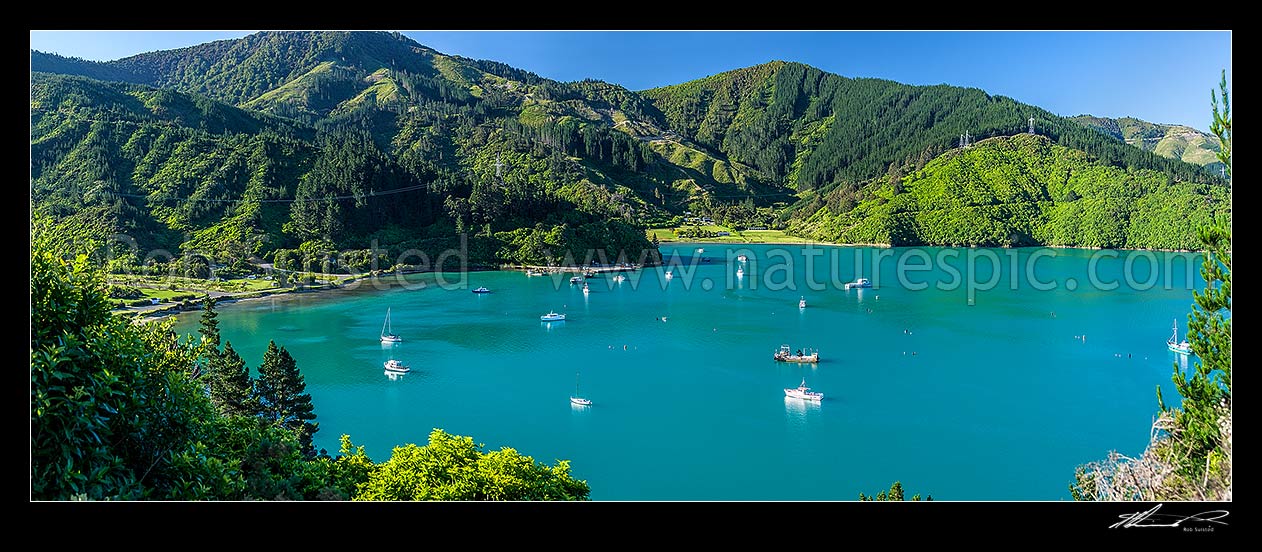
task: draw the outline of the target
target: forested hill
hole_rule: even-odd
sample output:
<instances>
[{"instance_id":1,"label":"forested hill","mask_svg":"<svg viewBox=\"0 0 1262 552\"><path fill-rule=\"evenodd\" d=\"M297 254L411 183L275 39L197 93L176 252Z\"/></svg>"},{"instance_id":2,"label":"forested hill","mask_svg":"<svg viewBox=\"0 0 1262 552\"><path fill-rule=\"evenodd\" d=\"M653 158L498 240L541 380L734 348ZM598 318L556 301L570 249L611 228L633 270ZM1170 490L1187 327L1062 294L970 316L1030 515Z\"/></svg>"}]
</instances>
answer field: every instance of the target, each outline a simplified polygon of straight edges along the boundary
<instances>
[{"instance_id":1,"label":"forested hill","mask_svg":"<svg viewBox=\"0 0 1262 552\"><path fill-rule=\"evenodd\" d=\"M840 184L827 192L811 193L791 211L790 228L802 235L832 242L959 246L1062 245L1113 248L1171 249L1197 249L1196 228L1214 219L1231 217L1229 190L1220 185L1182 182L1155 170L1118 168L1095 160L1083 152L1061 146L1042 136L1024 134L985 140L967 148L950 150L919 169L908 167L906 174L874 179L858 185Z\"/></svg>"},{"instance_id":2,"label":"forested hill","mask_svg":"<svg viewBox=\"0 0 1262 552\"><path fill-rule=\"evenodd\" d=\"M1220 147L1216 136L1187 126L1153 123L1130 117L1117 118L1117 119L1087 115L1080 115L1072 118L1075 122L1109 135L1117 139L1164 157L1181 160L1190 163L1203 166L1212 173L1218 173L1223 164L1216 158Z\"/></svg>"},{"instance_id":3,"label":"forested hill","mask_svg":"<svg viewBox=\"0 0 1262 552\"><path fill-rule=\"evenodd\" d=\"M778 61L642 92L661 111L669 128L736 163L755 167L759 177L785 182L801 190L864 180L886 172L892 164L922 166L939 154L959 144L959 137L967 132L977 140L1026 132L1030 116L1034 118L1037 132L1064 146L1083 150L1110 165L1158 170L1181 180L1207 182L1213 178L1197 167L1139 150L1039 108L976 89L943 85L915 86L880 79L843 77L801 64Z\"/></svg>"},{"instance_id":4,"label":"forested hill","mask_svg":"<svg viewBox=\"0 0 1262 552\"><path fill-rule=\"evenodd\" d=\"M62 232L98 238L119 232L137 239L141 253L151 249L204 253L228 260L275 256L277 250L323 251L353 249L360 268L369 266L366 249L376 240L392 260L403 250L419 249L432 255L458 244L457 234L469 232L471 257L478 262L544 260L546 252L582 254L591 247L635 256L652 249L637 219L648 207L604 173L630 172L619 163L642 163L653 155L647 148L628 148L636 157L611 158L611 142L638 145L638 140L606 131L584 133L594 151L590 157L575 158L543 142L487 124L472 109L433 104L404 115L367 107L348 123L316 127L170 90L69 76L32 74L32 197L36 212L58 221ZM502 164L502 178L494 177L497 158ZM373 118L384 118L388 124L374 125Z\"/></svg>"},{"instance_id":5,"label":"forested hill","mask_svg":"<svg viewBox=\"0 0 1262 552\"><path fill-rule=\"evenodd\" d=\"M831 189L852 188L881 175L917 170L953 146L965 131L977 139L1021 133L1033 115L1039 133L1117 169L1158 171L1173 182L1214 182L1220 179L1196 166L1155 155L1039 109L978 90L948 86L910 86L884 80L843 78L800 64L775 62L639 93L602 81L556 82L504 64L441 54L394 32L265 32L235 39L97 63L32 51L32 197L36 211L59 222L65 234L132 235L142 250L196 251L230 259L295 257L295 253L353 249L357 265L365 267L373 239L392 256L407 249L438 250L454 245L462 232L470 235L471 256L483 262L542 261L546 254L600 248L633 256L655 250L644 237L647 224L665 224L684 212L741 213L745 225L777 226L772 209L792 204L795 218Z\"/></svg>"}]
</instances>

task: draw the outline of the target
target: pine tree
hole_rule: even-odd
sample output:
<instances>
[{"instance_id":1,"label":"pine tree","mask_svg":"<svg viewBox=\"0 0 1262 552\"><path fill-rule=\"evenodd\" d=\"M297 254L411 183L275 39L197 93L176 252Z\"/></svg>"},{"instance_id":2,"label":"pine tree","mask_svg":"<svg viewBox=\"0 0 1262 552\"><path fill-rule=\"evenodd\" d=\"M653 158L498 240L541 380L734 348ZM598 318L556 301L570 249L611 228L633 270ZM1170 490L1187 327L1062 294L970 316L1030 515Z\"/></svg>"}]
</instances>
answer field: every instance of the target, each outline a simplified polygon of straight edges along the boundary
<instances>
[{"instance_id":1,"label":"pine tree","mask_svg":"<svg viewBox=\"0 0 1262 552\"><path fill-rule=\"evenodd\" d=\"M218 353L221 340L217 318L218 314L215 308L217 301L215 298L207 294L203 301L203 312L201 316L199 332L203 337L204 341L212 345L215 353Z\"/></svg>"},{"instance_id":2,"label":"pine tree","mask_svg":"<svg viewBox=\"0 0 1262 552\"><path fill-rule=\"evenodd\" d=\"M223 352L213 359L210 380L210 397L220 412L227 416L254 416L260 414L259 404L255 397L250 371L245 362L232 347L230 341L225 343Z\"/></svg>"},{"instance_id":3,"label":"pine tree","mask_svg":"<svg viewBox=\"0 0 1262 552\"><path fill-rule=\"evenodd\" d=\"M1198 234L1206 250L1200 274L1206 281L1205 290L1193 293L1194 307L1188 321L1188 341L1198 361L1189 372L1175 363L1173 381L1183 399L1180 409L1174 410L1181 473L1190 480L1208 480L1210 473L1222 470L1229 457L1222 445L1229 439L1231 403L1231 228L1225 221L1218 222L1199 229ZM1231 131L1230 108L1224 73L1221 83L1222 111L1216 98L1213 103L1213 122L1210 128L1220 139L1219 160L1225 164L1229 174L1231 165ZM1158 398L1161 410L1167 410L1158 387Z\"/></svg>"},{"instance_id":4,"label":"pine tree","mask_svg":"<svg viewBox=\"0 0 1262 552\"><path fill-rule=\"evenodd\" d=\"M318 423L312 422L316 417L310 395L305 392L305 381L291 355L282 347L278 348L274 341L270 341L259 370L259 377L255 386L256 395L263 418L295 432L299 437L305 453L309 456L314 456L312 435L318 430Z\"/></svg>"}]
</instances>

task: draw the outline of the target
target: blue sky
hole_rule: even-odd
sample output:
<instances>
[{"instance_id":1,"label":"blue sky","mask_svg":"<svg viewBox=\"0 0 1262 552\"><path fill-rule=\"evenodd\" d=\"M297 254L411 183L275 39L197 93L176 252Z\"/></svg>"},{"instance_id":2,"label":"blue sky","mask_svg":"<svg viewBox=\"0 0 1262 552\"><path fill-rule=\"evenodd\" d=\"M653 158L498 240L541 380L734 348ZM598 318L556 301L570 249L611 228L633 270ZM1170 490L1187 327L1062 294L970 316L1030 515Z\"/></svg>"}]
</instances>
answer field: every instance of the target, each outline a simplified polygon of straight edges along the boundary
<instances>
[{"instance_id":1,"label":"blue sky","mask_svg":"<svg viewBox=\"0 0 1262 552\"><path fill-rule=\"evenodd\" d=\"M802 62L843 76L884 78L911 84L947 84L980 88L1065 115L1133 116L1155 122L1187 124L1204 130L1210 125L1209 95L1224 68L1231 86L1231 32L760 32L617 32L569 31L541 32L401 31L417 41L445 53L499 61L557 80L576 80L589 77L617 83L634 90L686 81L715 73L777 59ZM31 31L31 48L94 60L111 60L147 51L176 48L214 40L244 36L252 31Z\"/></svg>"}]
</instances>

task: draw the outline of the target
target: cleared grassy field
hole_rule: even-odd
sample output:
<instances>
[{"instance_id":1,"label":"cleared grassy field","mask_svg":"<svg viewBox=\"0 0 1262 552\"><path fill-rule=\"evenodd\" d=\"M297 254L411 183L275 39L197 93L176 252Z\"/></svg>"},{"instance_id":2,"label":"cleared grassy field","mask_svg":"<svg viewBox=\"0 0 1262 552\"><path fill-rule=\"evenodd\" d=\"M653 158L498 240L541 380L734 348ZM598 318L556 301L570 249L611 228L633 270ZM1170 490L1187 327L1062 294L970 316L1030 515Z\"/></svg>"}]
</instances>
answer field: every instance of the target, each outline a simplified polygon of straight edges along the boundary
<instances>
[{"instance_id":1,"label":"cleared grassy field","mask_svg":"<svg viewBox=\"0 0 1262 552\"><path fill-rule=\"evenodd\" d=\"M674 228L660 228L648 230L662 242L674 242L678 241L704 243L820 243L801 237L788 235L783 230L750 230L735 232L720 226L702 226L700 229L714 231L729 231L732 235L707 238L679 238Z\"/></svg>"}]
</instances>

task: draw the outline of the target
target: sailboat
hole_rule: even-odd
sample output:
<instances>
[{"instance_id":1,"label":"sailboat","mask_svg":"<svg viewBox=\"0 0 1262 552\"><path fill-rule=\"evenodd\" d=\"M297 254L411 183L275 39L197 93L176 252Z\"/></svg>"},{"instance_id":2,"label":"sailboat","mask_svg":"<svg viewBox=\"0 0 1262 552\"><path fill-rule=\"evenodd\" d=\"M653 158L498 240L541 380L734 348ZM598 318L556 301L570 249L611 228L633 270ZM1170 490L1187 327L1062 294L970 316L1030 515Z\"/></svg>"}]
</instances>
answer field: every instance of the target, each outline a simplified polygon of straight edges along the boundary
<instances>
[{"instance_id":1,"label":"sailboat","mask_svg":"<svg viewBox=\"0 0 1262 552\"><path fill-rule=\"evenodd\" d=\"M380 338L382 343L398 343L402 341L402 339L398 334L393 333L391 323L390 309L388 308Z\"/></svg>"},{"instance_id":2,"label":"sailboat","mask_svg":"<svg viewBox=\"0 0 1262 552\"><path fill-rule=\"evenodd\" d=\"M1178 327L1177 318L1173 324L1173 331L1172 335L1167 342L1168 349L1176 353L1187 355L1192 353L1189 342L1185 339L1181 341L1178 340L1177 331Z\"/></svg>"},{"instance_id":3,"label":"sailboat","mask_svg":"<svg viewBox=\"0 0 1262 552\"><path fill-rule=\"evenodd\" d=\"M572 404L580 406L588 406L592 404L591 400L583 398L579 395L578 378L578 374L576 371L576 386L575 395L570 397L570 400Z\"/></svg>"}]
</instances>

